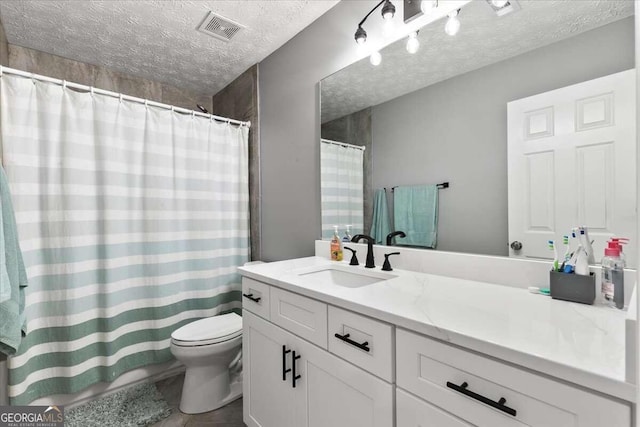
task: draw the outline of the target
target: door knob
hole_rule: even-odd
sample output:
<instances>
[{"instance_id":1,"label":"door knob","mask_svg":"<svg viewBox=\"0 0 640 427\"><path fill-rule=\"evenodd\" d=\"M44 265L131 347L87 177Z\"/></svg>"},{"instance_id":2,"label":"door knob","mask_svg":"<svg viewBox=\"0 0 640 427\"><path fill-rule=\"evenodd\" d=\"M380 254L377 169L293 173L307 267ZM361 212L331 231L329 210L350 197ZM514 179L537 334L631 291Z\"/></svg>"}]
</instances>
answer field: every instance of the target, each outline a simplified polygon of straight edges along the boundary
<instances>
[{"instance_id":1,"label":"door knob","mask_svg":"<svg viewBox=\"0 0 640 427\"><path fill-rule=\"evenodd\" d=\"M515 250L513 251L518 251L522 249L523 246L521 242L517 241L513 241L510 245L511 249Z\"/></svg>"}]
</instances>

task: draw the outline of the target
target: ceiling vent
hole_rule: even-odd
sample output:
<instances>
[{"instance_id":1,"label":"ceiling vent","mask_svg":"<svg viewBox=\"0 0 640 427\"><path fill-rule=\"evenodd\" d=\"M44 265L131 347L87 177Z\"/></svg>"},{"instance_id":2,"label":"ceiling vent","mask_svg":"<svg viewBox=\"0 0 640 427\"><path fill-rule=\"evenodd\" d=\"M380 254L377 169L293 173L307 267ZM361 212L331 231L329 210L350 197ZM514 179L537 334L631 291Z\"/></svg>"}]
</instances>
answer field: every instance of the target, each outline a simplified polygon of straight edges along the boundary
<instances>
[{"instance_id":1,"label":"ceiling vent","mask_svg":"<svg viewBox=\"0 0 640 427\"><path fill-rule=\"evenodd\" d=\"M491 8L496 14L496 15L500 17L517 11L522 10L517 0L509 0L503 5L499 7L495 5L493 0L485 0Z\"/></svg>"},{"instance_id":2,"label":"ceiling vent","mask_svg":"<svg viewBox=\"0 0 640 427\"><path fill-rule=\"evenodd\" d=\"M242 25L229 19L216 14L210 11L198 29L201 32L221 40L228 42L240 32L245 26Z\"/></svg>"}]
</instances>

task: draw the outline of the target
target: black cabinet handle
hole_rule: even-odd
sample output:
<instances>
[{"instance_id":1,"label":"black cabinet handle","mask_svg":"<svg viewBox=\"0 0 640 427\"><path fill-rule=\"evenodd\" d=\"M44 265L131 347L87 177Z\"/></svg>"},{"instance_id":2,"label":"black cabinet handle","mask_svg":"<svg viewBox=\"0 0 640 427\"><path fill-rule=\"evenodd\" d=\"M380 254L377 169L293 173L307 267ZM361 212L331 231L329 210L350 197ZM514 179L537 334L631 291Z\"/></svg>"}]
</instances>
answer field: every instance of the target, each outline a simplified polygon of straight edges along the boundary
<instances>
[{"instance_id":1,"label":"black cabinet handle","mask_svg":"<svg viewBox=\"0 0 640 427\"><path fill-rule=\"evenodd\" d=\"M287 369L286 366L286 355L292 351L290 350L286 350L286 345L282 345L282 380L286 382L286 374L291 371L291 368Z\"/></svg>"},{"instance_id":2,"label":"black cabinet handle","mask_svg":"<svg viewBox=\"0 0 640 427\"><path fill-rule=\"evenodd\" d=\"M349 338L350 334L346 333L348 334L341 335L335 332L335 337L347 343L367 352L371 351L370 350L368 341L366 341L363 343L359 343L354 341Z\"/></svg>"},{"instance_id":3,"label":"black cabinet handle","mask_svg":"<svg viewBox=\"0 0 640 427\"><path fill-rule=\"evenodd\" d=\"M256 297L252 296L254 295L253 293L249 294L244 294L243 292L243 297L247 298L254 302L259 303L261 299L261 297Z\"/></svg>"},{"instance_id":4,"label":"black cabinet handle","mask_svg":"<svg viewBox=\"0 0 640 427\"><path fill-rule=\"evenodd\" d=\"M301 375L296 375L296 361L302 357L298 354L297 356L295 351L293 351L292 354L292 384L293 388L296 388L296 381L301 378Z\"/></svg>"},{"instance_id":5,"label":"black cabinet handle","mask_svg":"<svg viewBox=\"0 0 640 427\"><path fill-rule=\"evenodd\" d=\"M516 410L506 406L506 400L503 396L496 402L486 397L476 393L467 389L468 383L464 381L461 385L457 385L448 381L446 384L448 388L450 388L456 391L481 402L501 411L506 413L515 417L517 412Z\"/></svg>"}]
</instances>

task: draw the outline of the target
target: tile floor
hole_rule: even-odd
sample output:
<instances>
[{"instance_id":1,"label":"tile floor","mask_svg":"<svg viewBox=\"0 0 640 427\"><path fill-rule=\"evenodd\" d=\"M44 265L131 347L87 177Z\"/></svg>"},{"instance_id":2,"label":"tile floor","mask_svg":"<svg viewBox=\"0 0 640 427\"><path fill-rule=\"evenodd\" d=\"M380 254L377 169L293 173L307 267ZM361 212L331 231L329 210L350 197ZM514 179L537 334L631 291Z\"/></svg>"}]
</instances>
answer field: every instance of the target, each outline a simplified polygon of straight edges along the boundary
<instances>
[{"instance_id":1,"label":"tile floor","mask_svg":"<svg viewBox=\"0 0 640 427\"><path fill-rule=\"evenodd\" d=\"M180 400L184 375L178 375L161 381L157 383L158 390L162 393L173 412L171 416L151 426L154 427L246 427L242 420L242 399L239 399L232 403L220 409L203 414L189 415L181 413L178 408Z\"/></svg>"}]
</instances>

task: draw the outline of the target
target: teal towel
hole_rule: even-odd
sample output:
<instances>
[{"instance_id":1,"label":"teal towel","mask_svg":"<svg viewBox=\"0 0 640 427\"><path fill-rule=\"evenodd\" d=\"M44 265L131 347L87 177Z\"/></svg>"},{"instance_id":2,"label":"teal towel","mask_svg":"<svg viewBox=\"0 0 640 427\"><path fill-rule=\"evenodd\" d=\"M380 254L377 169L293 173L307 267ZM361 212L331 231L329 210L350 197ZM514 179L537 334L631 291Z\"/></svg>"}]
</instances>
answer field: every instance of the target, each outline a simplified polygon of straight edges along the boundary
<instances>
[{"instance_id":1,"label":"teal towel","mask_svg":"<svg viewBox=\"0 0 640 427\"><path fill-rule=\"evenodd\" d=\"M5 274L0 276L1 284L0 288L5 289L9 286L9 299L0 302L0 352L9 355L16 354L23 335L26 331L26 324L24 312L25 300L25 288L27 284L27 277L19 245L17 228L7 181L4 171L0 166L0 215L2 219L1 223L0 246L2 248Z\"/></svg>"},{"instance_id":2,"label":"teal towel","mask_svg":"<svg viewBox=\"0 0 640 427\"><path fill-rule=\"evenodd\" d=\"M396 187L394 191L394 229L398 231L404 231L407 237L401 242L405 245L435 248L437 241L438 205L438 190L437 185L423 185L421 186L412 186Z\"/></svg>"},{"instance_id":3,"label":"teal towel","mask_svg":"<svg viewBox=\"0 0 640 427\"><path fill-rule=\"evenodd\" d=\"M386 236L390 233L389 216L386 194L385 190L379 189L375 191L374 199L374 203L372 224L370 232L370 236L374 238L376 244L386 244Z\"/></svg>"}]
</instances>

